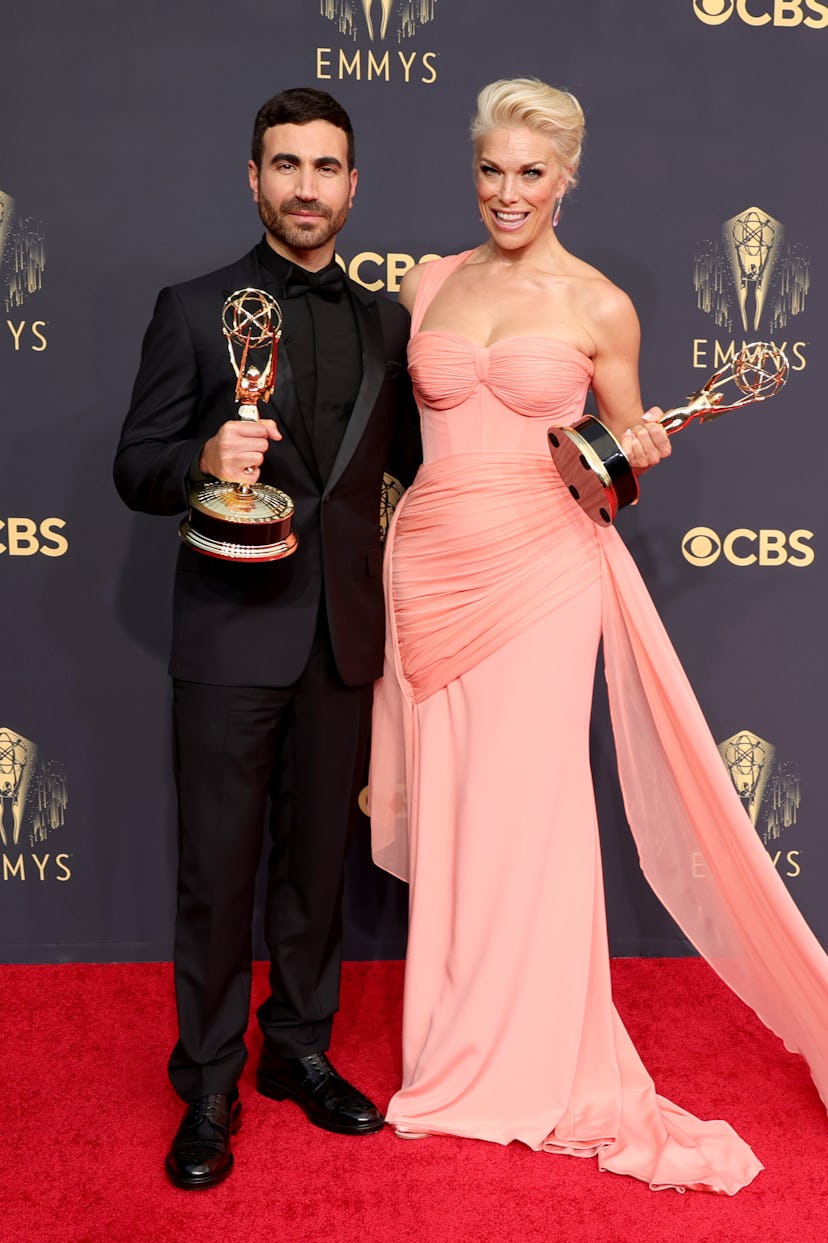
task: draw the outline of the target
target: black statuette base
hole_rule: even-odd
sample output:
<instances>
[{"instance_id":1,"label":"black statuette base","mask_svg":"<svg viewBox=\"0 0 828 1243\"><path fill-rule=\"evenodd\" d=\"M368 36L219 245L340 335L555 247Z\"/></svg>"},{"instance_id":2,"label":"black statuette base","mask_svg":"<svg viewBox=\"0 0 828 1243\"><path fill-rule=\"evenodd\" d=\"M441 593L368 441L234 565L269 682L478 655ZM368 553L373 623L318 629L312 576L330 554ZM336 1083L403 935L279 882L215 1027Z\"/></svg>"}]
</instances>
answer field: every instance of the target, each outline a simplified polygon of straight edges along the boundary
<instances>
[{"instance_id":1,"label":"black statuette base","mask_svg":"<svg viewBox=\"0 0 828 1243\"><path fill-rule=\"evenodd\" d=\"M573 498L593 521L601 525L611 525L620 509L638 502L639 487L636 475L618 441L605 425L592 416L587 416L571 427L552 427L548 432L550 450L555 466Z\"/></svg>"}]
</instances>

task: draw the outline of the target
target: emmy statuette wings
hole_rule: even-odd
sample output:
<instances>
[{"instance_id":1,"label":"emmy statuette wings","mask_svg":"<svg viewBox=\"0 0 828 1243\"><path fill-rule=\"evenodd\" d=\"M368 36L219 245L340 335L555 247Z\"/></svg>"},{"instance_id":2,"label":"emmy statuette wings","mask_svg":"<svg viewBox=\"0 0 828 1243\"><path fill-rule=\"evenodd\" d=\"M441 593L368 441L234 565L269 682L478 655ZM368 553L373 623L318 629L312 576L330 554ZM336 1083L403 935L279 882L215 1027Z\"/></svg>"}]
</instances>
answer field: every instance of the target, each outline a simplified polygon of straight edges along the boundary
<instances>
[{"instance_id":1,"label":"emmy statuette wings","mask_svg":"<svg viewBox=\"0 0 828 1243\"><path fill-rule=\"evenodd\" d=\"M601 525L610 525L621 508L636 503L639 495L638 480L616 437L604 424L592 416L586 416L571 427L551 427L548 432L550 451L558 471L573 497L592 520ZM704 424L728 411L773 397L787 381L789 366L784 352L773 344L755 342L746 345L681 405L665 411L659 421L670 436L697 418ZM734 385L731 400L726 400L724 387Z\"/></svg>"},{"instance_id":2,"label":"emmy statuette wings","mask_svg":"<svg viewBox=\"0 0 828 1243\"><path fill-rule=\"evenodd\" d=\"M180 528L181 540L198 551L218 559L239 562L266 562L280 559L293 553L299 543L292 527L294 504L287 494L272 485L256 483L250 485L217 480L197 484L190 492L188 513ZM258 402L269 402L275 382L278 344L281 334L282 316L278 303L266 292L252 287L235 291L226 299L222 311L222 331L226 340L231 364L237 379L235 393L239 419L258 420Z\"/></svg>"}]
</instances>

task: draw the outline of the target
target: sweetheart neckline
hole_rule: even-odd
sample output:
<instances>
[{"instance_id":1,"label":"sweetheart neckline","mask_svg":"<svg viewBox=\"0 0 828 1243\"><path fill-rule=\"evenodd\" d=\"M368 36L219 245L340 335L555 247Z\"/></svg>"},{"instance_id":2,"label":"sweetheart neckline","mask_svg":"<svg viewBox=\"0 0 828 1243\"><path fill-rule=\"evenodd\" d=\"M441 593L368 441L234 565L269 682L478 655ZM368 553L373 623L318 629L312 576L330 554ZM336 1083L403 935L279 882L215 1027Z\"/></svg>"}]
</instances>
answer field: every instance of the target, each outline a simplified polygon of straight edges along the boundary
<instances>
[{"instance_id":1,"label":"sweetheart neckline","mask_svg":"<svg viewBox=\"0 0 828 1243\"><path fill-rule=\"evenodd\" d=\"M479 345L463 334L446 330L420 330L411 335L410 342L415 341L418 337L429 336L440 336L462 341L475 350L491 351L498 346L517 341L541 341L553 346L559 347L576 356L590 372L594 371L592 360L579 349L560 339L540 334L518 334L496 340L489 345Z\"/></svg>"}]
</instances>

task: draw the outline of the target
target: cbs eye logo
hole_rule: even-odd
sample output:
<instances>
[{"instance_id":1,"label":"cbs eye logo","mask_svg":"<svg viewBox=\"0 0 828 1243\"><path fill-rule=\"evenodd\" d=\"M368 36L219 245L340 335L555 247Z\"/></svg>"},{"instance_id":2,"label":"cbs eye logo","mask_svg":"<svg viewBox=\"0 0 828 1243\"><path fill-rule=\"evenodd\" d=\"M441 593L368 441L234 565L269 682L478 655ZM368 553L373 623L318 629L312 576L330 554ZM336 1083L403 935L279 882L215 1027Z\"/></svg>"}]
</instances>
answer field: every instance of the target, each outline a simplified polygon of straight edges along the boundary
<instances>
[{"instance_id":1,"label":"cbs eye logo","mask_svg":"<svg viewBox=\"0 0 828 1243\"><path fill-rule=\"evenodd\" d=\"M694 11L699 20L708 25L718 25L728 20L734 11L735 5L735 0L693 0Z\"/></svg>"},{"instance_id":2,"label":"cbs eye logo","mask_svg":"<svg viewBox=\"0 0 828 1243\"><path fill-rule=\"evenodd\" d=\"M828 4L821 0L693 0L693 10L698 20L709 26L718 26L728 21L735 12L742 23L751 26L764 26L771 23L776 27L794 27L802 24L813 29L824 28L828 23Z\"/></svg>"},{"instance_id":3,"label":"cbs eye logo","mask_svg":"<svg viewBox=\"0 0 828 1243\"><path fill-rule=\"evenodd\" d=\"M805 567L813 564L815 553L809 542L813 539L813 531L801 529L788 533L773 529L752 530L748 528L738 528L721 537L711 528L700 526L687 531L682 541L682 553L686 561L697 567L711 566L722 556L731 564L739 567L757 565L768 567L786 564L793 567Z\"/></svg>"}]
</instances>

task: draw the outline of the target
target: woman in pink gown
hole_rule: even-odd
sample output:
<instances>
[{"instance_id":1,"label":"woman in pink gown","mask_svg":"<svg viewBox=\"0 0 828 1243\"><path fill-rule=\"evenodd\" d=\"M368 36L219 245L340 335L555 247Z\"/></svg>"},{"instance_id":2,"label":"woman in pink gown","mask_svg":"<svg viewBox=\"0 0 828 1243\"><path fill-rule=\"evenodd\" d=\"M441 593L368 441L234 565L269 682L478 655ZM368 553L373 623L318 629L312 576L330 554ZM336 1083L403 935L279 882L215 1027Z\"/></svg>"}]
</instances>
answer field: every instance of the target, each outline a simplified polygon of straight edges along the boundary
<instances>
[{"instance_id":1,"label":"woman in pink gown","mask_svg":"<svg viewBox=\"0 0 828 1243\"><path fill-rule=\"evenodd\" d=\"M638 325L630 300L595 270L565 251L555 232L560 203L577 172L584 117L572 95L520 78L484 88L473 128L478 202L490 240L476 250L420 266L407 276L401 296L413 312L409 363L422 415L424 465L394 514L386 555L388 634L385 674L376 692L371 780L372 829L377 863L410 882L410 924L403 1020L403 1084L390 1103L387 1118L402 1137L445 1133L599 1159L600 1168L639 1177L653 1186L735 1193L762 1169L753 1152L724 1121L702 1122L658 1095L612 1004L600 857L588 748L588 730L597 647L601 636L625 807L649 882L699 950L787 1045L807 1057L824 1101L828 1099L828 974L825 957L784 888L747 818L640 577L614 529L597 528L568 495L547 453L546 429L578 419L591 386L603 421L615 431L636 468L647 469L670 451L655 415L643 415L637 380Z\"/></svg>"}]
</instances>

